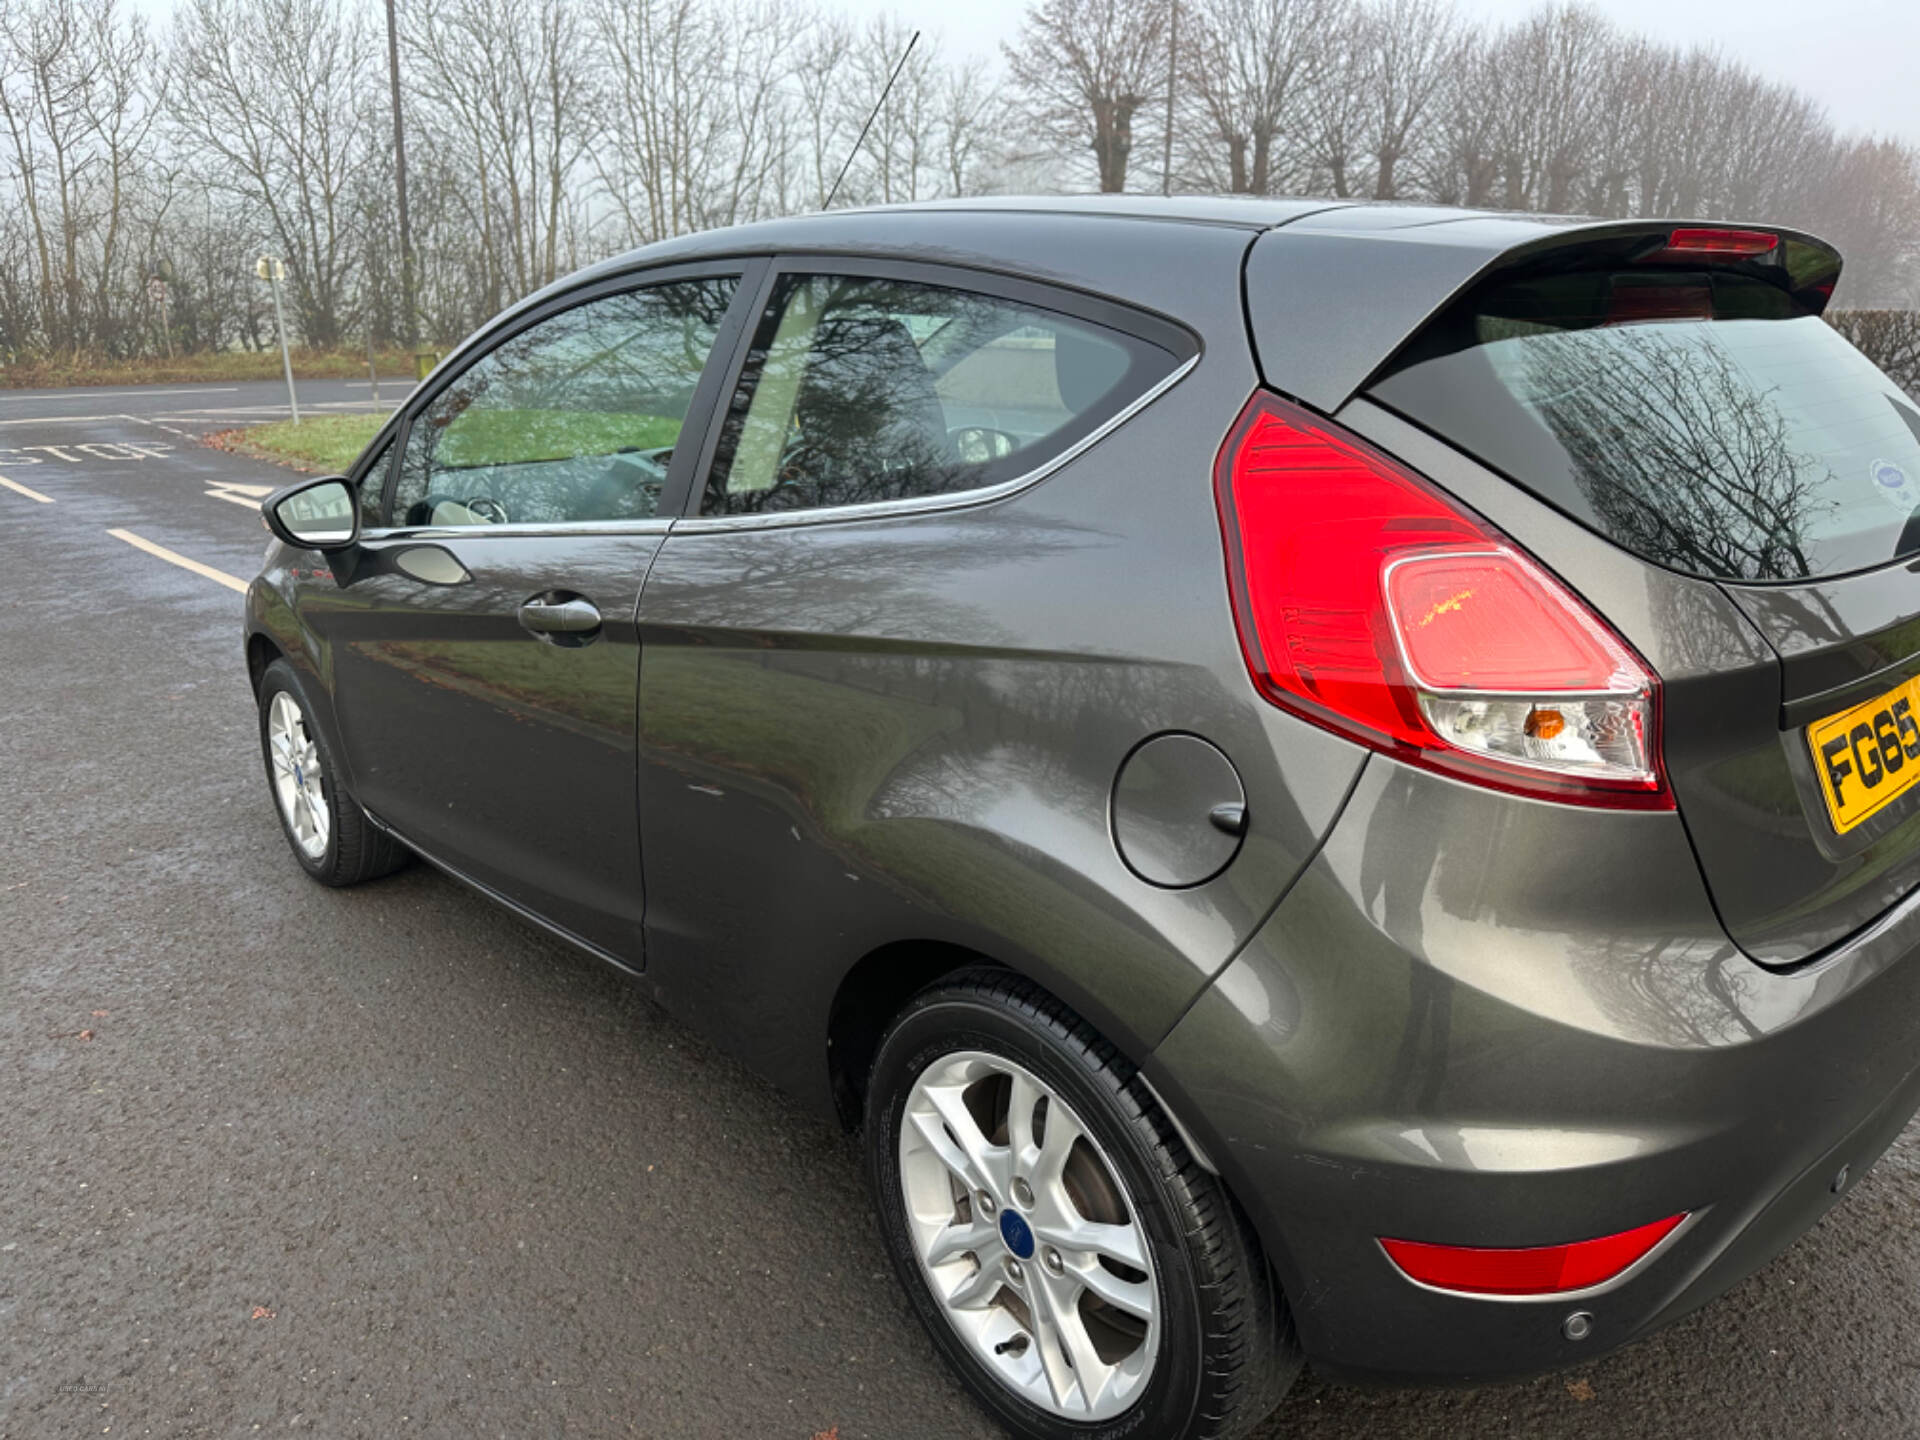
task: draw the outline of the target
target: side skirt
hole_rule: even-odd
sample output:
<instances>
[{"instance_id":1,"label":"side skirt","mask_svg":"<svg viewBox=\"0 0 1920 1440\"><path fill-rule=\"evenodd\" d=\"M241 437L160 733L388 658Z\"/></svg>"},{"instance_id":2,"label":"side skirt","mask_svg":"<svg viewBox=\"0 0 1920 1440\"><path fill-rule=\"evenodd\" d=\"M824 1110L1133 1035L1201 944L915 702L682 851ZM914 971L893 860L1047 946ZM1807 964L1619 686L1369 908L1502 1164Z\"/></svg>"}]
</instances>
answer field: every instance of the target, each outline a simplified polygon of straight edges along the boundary
<instances>
[{"instance_id":1,"label":"side skirt","mask_svg":"<svg viewBox=\"0 0 1920 1440\"><path fill-rule=\"evenodd\" d=\"M415 854L440 871L537 928L630 976L642 977L645 965L636 966L544 917L442 860L363 807L363 812L370 824L399 841Z\"/></svg>"}]
</instances>

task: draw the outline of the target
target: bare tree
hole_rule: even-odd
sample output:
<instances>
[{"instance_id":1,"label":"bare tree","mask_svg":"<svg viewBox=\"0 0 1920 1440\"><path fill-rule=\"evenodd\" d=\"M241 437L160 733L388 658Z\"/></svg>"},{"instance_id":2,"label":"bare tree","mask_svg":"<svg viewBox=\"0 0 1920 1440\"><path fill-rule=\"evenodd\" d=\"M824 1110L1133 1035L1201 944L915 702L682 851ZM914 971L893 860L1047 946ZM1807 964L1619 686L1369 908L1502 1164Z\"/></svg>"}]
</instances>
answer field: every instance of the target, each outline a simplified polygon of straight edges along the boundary
<instances>
[{"instance_id":1,"label":"bare tree","mask_svg":"<svg viewBox=\"0 0 1920 1440\"><path fill-rule=\"evenodd\" d=\"M618 210L625 234L637 243L757 216L766 185L788 140L779 88L789 65L782 42L791 34L793 14L781 4L721 8L695 0L596 0L590 12L593 37L613 69L598 87L595 118L602 143L592 147L591 164L606 194Z\"/></svg>"},{"instance_id":2,"label":"bare tree","mask_svg":"<svg viewBox=\"0 0 1920 1440\"><path fill-rule=\"evenodd\" d=\"M869 115L872 120L860 145L859 174L849 176L848 197L884 203L908 202L922 198L923 191L938 183L940 161L937 126L940 107L937 44L924 37L909 50L912 33L901 21L883 15L872 18L859 34L849 56L849 83L841 97L847 109L843 123L856 134Z\"/></svg>"},{"instance_id":3,"label":"bare tree","mask_svg":"<svg viewBox=\"0 0 1920 1440\"><path fill-rule=\"evenodd\" d=\"M34 313L15 324L36 333L49 349L118 348L131 322L126 250L139 181L138 160L154 121L153 98L159 83L145 21L122 15L115 0L32 0L18 8L0 9L0 122L5 129L8 169L19 196L35 289Z\"/></svg>"},{"instance_id":4,"label":"bare tree","mask_svg":"<svg viewBox=\"0 0 1920 1440\"><path fill-rule=\"evenodd\" d=\"M1005 56L1004 84L980 60L951 60L927 34L860 139L910 31L895 18L854 24L822 0L404 0L401 63L415 145L409 156L420 321L436 339L450 339L573 266L642 242L821 205L845 161L848 200L893 201L1003 189L1126 188L1137 132L1158 148L1168 104L1170 0L1034 0ZM1812 99L1707 49L1680 49L1624 33L1591 8L1555 1L1500 29L1470 23L1451 0L1182 0L1168 136L1183 185L1259 195L1295 191L1525 209L1788 222L1835 240L1848 256L1840 303L1885 308L1920 304L1920 156L1912 144L1842 134ZM265 248L287 257L298 330L315 346L405 332L390 114L372 0L179 0L164 45L125 0L0 0L0 357L268 345L272 339L250 261ZM168 333L145 282L162 255L174 262Z\"/></svg>"},{"instance_id":5,"label":"bare tree","mask_svg":"<svg viewBox=\"0 0 1920 1440\"><path fill-rule=\"evenodd\" d=\"M1886 373L1912 397L1920 403L1920 307L1899 309L1828 310L1826 319L1846 338Z\"/></svg>"},{"instance_id":6,"label":"bare tree","mask_svg":"<svg viewBox=\"0 0 1920 1440\"><path fill-rule=\"evenodd\" d=\"M1832 239L1850 259L1842 277L1839 298L1851 306L1920 307L1920 234L1916 234L1915 217L1920 214L1920 156L1911 148L1889 140L1861 139L1835 144L1818 183L1808 188L1803 223Z\"/></svg>"},{"instance_id":7,"label":"bare tree","mask_svg":"<svg viewBox=\"0 0 1920 1440\"><path fill-rule=\"evenodd\" d=\"M1363 99L1370 111L1366 129L1374 169L1373 198L1382 200L1397 199L1401 192L1401 165L1415 144L1420 130L1462 52L1462 27L1447 0L1385 0L1365 14L1362 32L1370 38L1375 57L1370 91Z\"/></svg>"},{"instance_id":8,"label":"bare tree","mask_svg":"<svg viewBox=\"0 0 1920 1440\"><path fill-rule=\"evenodd\" d=\"M1328 48L1323 82L1315 88L1306 139L1315 177L1315 188L1323 188L1339 199L1365 195L1372 186L1364 171L1369 163L1368 124L1370 116L1369 94L1377 82L1379 57L1368 12L1351 7L1330 27L1326 39Z\"/></svg>"},{"instance_id":9,"label":"bare tree","mask_svg":"<svg viewBox=\"0 0 1920 1440\"><path fill-rule=\"evenodd\" d=\"M945 71L939 101L939 129L946 193L957 196L980 192L988 182L983 175L994 148L996 114L1004 98L1000 86L991 79L985 61L975 56Z\"/></svg>"},{"instance_id":10,"label":"bare tree","mask_svg":"<svg viewBox=\"0 0 1920 1440\"><path fill-rule=\"evenodd\" d=\"M1311 90L1323 80L1329 54L1329 35L1345 17L1342 0L1200 0L1183 18L1185 28L1179 89L1185 100L1182 126L1195 140L1183 149L1183 167L1203 188L1267 195L1301 179L1287 142L1307 126Z\"/></svg>"},{"instance_id":11,"label":"bare tree","mask_svg":"<svg viewBox=\"0 0 1920 1440\"><path fill-rule=\"evenodd\" d=\"M1431 199L1447 204L1480 207L1492 203L1500 167L1497 143L1499 100L1503 79L1496 50L1487 36L1476 32L1465 37L1446 78L1433 115L1428 193Z\"/></svg>"},{"instance_id":12,"label":"bare tree","mask_svg":"<svg viewBox=\"0 0 1920 1440\"><path fill-rule=\"evenodd\" d=\"M1168 12L1166 0L1041 0L1027 11L1017 42L1003 47L1010 75L1027 104L1031 121L1043 137L1061 146L1092 153L1099 190L1109 193L1125 190L1137 113L1163 100Z\"/></svg>"},{"instance_id":13,"label":"bare tree","mask_svg":"<svg viewBox=\"0 0 1920 1440\"><path fill-rule=\"evenodd\" d=\"M485 289L501 303L554 281L575 259L564 244L578 197L576 172L590 138L587 49L579 13L565 0L416 0L404 41L413 58L424 129L436 148L464 157L475 183L464 205L481 238Z\"/></svg>"},{"instance_id":14,"label":"bare tree","mask_svg":"<svg viewBox=\"0 0 1920 1440\"><path fill-rule=\"evenodd\" d=\"M311 346L333 347L344 341L358 248L351 227L350 190L367 154L372 43L362 10L337 8L326 0L185 0L171 39L171 111L177 140L213 188L260 210L275 244L285 255L300 332Z\"/></svg>"}]
</instances>

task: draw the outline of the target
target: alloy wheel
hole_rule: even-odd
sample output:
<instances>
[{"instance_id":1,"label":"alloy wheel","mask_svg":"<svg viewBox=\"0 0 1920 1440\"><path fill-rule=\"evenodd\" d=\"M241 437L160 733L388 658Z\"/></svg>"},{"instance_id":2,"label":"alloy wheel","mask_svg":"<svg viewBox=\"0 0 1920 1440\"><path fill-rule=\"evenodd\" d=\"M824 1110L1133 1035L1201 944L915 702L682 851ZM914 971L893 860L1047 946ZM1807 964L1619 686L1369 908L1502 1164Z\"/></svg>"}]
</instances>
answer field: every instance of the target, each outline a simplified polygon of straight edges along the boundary
<instances>
[{"instance_id":1,"label":"alloy wheel","mask_svg":"<svg viewBox=\"0 0 1920 1440\"><path fill-rule=\"evenodd\" d=\"M900 1176L911 1238L928 1285L950 1323L993 1375L1028 1402L1057 1417L1081 1421L1110 1420L1139 1398L1151 1376L1161 1337L1159 1297L1147 1237L1115 1167L1071 1106L1029 1070L999 1055L967 1050L942 1056L917 1078L908 1097L900 1133Z\"/></svg>"},{"instance_id":2,"label":"alloy wheel","mask_svg":"<svg viewBox=\"0 0 1920 1440\"><path fill-rule=\"evenodd\" d=\"M299 705L287 691L275 693L268 711L267 738L274 790L287 827L299 849L310 859L320 860L326 853L332 821L324 792L321 759Z\"/></svg>"}]
</instances>

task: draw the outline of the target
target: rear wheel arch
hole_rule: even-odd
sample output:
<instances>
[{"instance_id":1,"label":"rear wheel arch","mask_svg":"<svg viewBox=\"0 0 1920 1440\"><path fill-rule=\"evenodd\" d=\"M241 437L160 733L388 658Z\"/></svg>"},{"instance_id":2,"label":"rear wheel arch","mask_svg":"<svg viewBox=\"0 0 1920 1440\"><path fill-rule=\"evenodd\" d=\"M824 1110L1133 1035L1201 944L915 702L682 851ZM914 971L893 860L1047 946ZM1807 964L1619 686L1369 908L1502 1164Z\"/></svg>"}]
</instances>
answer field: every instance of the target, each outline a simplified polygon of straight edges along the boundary
<instances>
[{"instance_id":1,"label":"rear wheel arch","mask_svg":"<svg viewBox=\"0 0 1920 1440\"><path fill-rule=\"evenodd\" d=\"M1072 1011L1137 1066L1144 1057L1097 1004L1084 1004L1073 986L1060 984L1043 964L1008 959L964 943L915 936L879 945L860 957L842 975L829 1006L827 1028L828 1077L834 1110L848 1133L859 1128L864 1113L868 1076L884 1034L919 993L963 969L1001 969L1036 986L1053 1000Z\"/></svg>"},{"instance_id":2,"label":"rear wheel arch","mask_svg":"<svg viewBox=\"0 0 1920 1440\"><path fill-rule=\"evenodd\" d=\"M1154 1086L1149 1057L1131 1052L1096 1015L1090 1015L1032 967L1010 963L964 944L926 939L909 939L882 944L859 958L842 976L829 1007L827 1027L827 1058L832 1106L849 1134L861 1125L872 1064L886 1032L918 994L969 968L1001 970L1026 981L1088 1024L1139 1070L1154 1099L1203 1166L1218 1175L1214 1161L1181 1111Z\"/></svg>"},{"instance_id":3,"label":"rear wheel arch","mask_svg":"<svg viewBox=\"0 0 1920 1440\"><path fill-rule=\"evenodd\" d=\"M856 1130L861 1122L872 1063L885 1032L916 995L951 973L984 966L1000 966L998 961L966 946L931 940L903 940L882 945L859 958L841 978L829 1007L827 1041L829 1081L835 1110L845 1130Z\"/></svg>"}]
</instances>

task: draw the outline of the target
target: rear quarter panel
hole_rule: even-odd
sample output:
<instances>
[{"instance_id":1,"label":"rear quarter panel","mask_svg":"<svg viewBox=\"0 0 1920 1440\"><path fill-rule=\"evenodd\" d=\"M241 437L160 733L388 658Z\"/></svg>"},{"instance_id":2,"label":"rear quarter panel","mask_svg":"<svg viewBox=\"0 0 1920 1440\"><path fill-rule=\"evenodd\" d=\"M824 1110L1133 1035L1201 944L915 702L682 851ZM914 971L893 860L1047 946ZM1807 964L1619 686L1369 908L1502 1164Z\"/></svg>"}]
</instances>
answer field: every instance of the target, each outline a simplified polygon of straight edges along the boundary
<instances>
[{"instance_id":1,"label":"rear quarter panel","mask_svg":"<svg viewBox=\"0 0 1920 1440\"><path fill-rule=\"evenodd\" d=\"M1235 635L1210 476L1216 450L1257 381L1239 303L1239 261L1249 235L1204 227L1138 225L1152 254L1127 256L1128 283L1106 292L1176 317L1202 337L1196 369L1129 422L1033 488L994 503L936 513L768 528L676 530L643 591L640 725L642 849L648 882L648 974L666 1002L786 1086L827 1104L826 1030L836 988L859 959L883 947L924 940L964 946L1030 975L1073 1005L1126 1052L1143 1056L1260 924L1327 829L1363 760L1357 747L1272 709L1252 691ZM1238 857L1216 879L1187 890L1158 890L1125 868L1110 837L1109 796L1122 761L1142 739L1170 729L1203 735L1239 767L1253 823Z\"/></svg>"}]
</instances>

